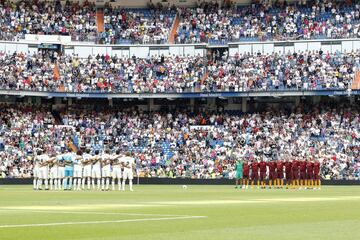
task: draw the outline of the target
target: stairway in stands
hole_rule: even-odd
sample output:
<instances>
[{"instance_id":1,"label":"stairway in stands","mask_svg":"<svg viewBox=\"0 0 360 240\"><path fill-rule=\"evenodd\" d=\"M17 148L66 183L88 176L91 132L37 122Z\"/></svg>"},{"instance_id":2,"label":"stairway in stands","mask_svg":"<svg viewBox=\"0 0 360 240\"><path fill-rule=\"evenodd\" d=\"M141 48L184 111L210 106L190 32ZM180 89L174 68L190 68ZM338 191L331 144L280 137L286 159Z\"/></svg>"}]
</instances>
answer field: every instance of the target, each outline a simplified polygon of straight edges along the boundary
<instances>
[{"instance_id":1,"label":"stairway in stands","mask_svg":"<svg viewBox=\"0 0 360 240\"><path fill-rule=\"evenodd\" d=\"M98 8L96 13L97 19L97 28L99 33L100 33L104 32L105 28L104 27L104 12L102 8Z\"/></svg>"},{"instance_id":2,"label":"stairway in stands","mask_svg":"<svg viewBox=\"0 0 360 240\"><path fill-rule=\"evenodd\" d=\"M352 84L351 89L354 90L360 90L360 71L356 73L355 78Z\"/></svg>"},{"instance_id":3,"label":"stairway in stands","mask_svg":"<svg viewBox=\"0 0 360 240\"><path fill-rule=\"evenodd\" d=\"M174 44L175 42L175 40L177 32L180 22L180 18L178 14L176 14L175 18L174 23L171 30L168 41L170 44Z\"/></svg>"},{"instance_id":4,"label":"stairway in stands","mask_svg":"<svg viewBox=\"0 0 360 240\"><path fill-rule=\"evenodd\" d=\"M78 150L78 140L74 136L67 144L69 149L70 148L73 152L77 152ZM55 125L62 125L64 124L59 111L55 110L51 110L53 111L51 112L55 120Z\"/></svg>"},{"instance_id":5,"label":"stairway in stands","mask_svg":"<svg viewBox=\"0 0 360 240\"><path fill-rule=\"evenodd\" d=\"M53 75L54 74L53 76L55 81L60 81L61 76L60 74L60 70L58 64L56 63L53 70L54 71ZM62 83L59 87L58 91L63 92L65 91L65 88L63 84Z\"/></svg>"},{"instance_id":6,"label":"stairway in stands","mask_svg":"<svg viewBox=\"0 0 360 240\"><path fill-rule=\"evenodd\" d=\"M174 154L171 150L171 147L169 142L167 141L166 141L162 143L162 148L164 155L165 155L167 156L166 160L168 160L172 158Z\"/></svg>"}]
</instances>

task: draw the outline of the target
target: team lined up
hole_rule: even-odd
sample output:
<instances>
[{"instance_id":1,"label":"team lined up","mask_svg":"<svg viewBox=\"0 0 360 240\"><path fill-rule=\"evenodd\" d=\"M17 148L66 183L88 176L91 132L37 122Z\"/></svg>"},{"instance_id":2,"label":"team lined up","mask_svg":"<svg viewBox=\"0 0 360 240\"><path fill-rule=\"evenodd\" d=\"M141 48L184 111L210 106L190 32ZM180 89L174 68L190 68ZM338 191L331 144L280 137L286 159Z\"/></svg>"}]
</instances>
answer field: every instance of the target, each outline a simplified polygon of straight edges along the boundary
<instances>
[{"instance_id":1,"label":"team lined up","mask_svg":"<svg viewBox=\"0 0 360 240\"><path fill-rule=\"evenodd\" d=\"M309 189L307 188L317 189L321 189L320 170L320 161L312 159L308 160L297 158L293 160L264 161L261 157L260 160L255 160L251 162L245 161L238 161L236 165L236 188L247 189L251 181L251 188L253 188L256 182L258 188L266 188L266 184L268 183L268 188L284 188L284 182L286 189L290 188ZM242 187L238 186L242 183Z\"/></svg>"},{"instance_id":2,"label":"team lined up","mask_svg":"<svg viewBox=\"0 0 360 240\"><path fill-rule=\"evenodd\" d=\"M135 161L131 153L121 154L119 150L112 153L108 148L102 154L97 149L92 155L90 149L86 149L85 152L79 151L75 154L68 149L60 153L52 153L48 154L39 149L33 159L34 163L34 168L33 172L34 178L33 182L34 190L42 190L44 185L45 190L91 190L110 190L110 181L111 179L112 190L115 190L116 180L118 185L118 190L125 191L125 183L128 178L130 191L133 191L133 173Z\"/></svg>"}]
</instances>

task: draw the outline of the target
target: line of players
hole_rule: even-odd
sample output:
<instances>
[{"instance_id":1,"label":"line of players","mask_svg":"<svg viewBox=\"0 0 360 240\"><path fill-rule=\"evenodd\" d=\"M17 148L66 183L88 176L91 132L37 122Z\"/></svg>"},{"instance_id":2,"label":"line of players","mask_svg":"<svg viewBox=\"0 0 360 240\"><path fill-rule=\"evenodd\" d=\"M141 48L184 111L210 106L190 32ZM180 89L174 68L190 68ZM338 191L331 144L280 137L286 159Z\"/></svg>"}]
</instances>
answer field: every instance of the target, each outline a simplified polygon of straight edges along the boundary
<instances>
[{"instance_id":1,"label":"line of players","mask_svg":"<svg viewBox=\"0 0 360 240\"><path fill-rule=\"evenodd\" d=\"M33 159L34 164L33 175L34 178L33 183L34 190L39 190L43 189L43 184L45 190L91 190L110 190L110 180L113 191L117 182L119 190L125 191L125 184L127 179L129 179L129 189L133 192L133 180L135 165L135 160L129 152L124 155L118 150L113 154L108 148L102 154L97 149L92 155L90 149L86 149L84 153L79 150L76 154L67 149L62 152L50 154L43 152L43 150L37 150L36 154Z\"/></svg>"},{"instance_id":2,"label":"line of players","mask_svg":"<svg viewBox=\"0 0 360 240\"><path fill-rule=\"evenodd\" d=\"M251 162L243 161L238 161L236 165L236 188L248 189L250 181L252 189L256 183L258 188L266 188L267 184L269 189L274 188L282 188L286 187L286 189L290 188L295 189L295 188L302 189L321 189L320 170L320 161L313 159L308 160L297 158L293 160L264 161L264 158L260 157L260 160L255 160Z\"/></svg>"}]
</instances>

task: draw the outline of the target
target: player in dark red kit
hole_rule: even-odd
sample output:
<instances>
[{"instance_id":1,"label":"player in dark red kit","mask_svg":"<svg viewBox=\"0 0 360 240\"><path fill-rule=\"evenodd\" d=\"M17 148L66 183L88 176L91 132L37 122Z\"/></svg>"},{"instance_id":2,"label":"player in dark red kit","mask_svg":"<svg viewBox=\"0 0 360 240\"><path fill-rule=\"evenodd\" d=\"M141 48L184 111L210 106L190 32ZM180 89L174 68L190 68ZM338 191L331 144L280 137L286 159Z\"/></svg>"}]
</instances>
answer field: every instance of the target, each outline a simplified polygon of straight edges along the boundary
<instances>
[{"instance_id":1,"label":"player in dark red kit","mask_svg":"<svg viewBox=\"0 0 360 240\"><path fill-rule=\"evenodd\" d=\"M249 184L250 170L250 166L248 162L246 161L245 160L243 167L243 187L244 185L247 190Z\"/></svg>"},{"instance_id":2,"label":"player in dark red kit","mask_svg":"<svg viewBox=\"0 0 360 240\"><path fill-rule=\"evenodd\" d=\"M251 172L252 187L252 189L255 183L256 180L257 184L257 185L259 189L259 162L256 162L258 161L254 159L252 163L251 164L252 174Z\"/></svg>"},{"instance_id":3,"label":"player in dark red kit","mask_svg":"<svg viewBox=\"0 0 360 240\"><path fill-rule=\"evenodd\" d=\"M260 174L261 188L266 188L266 176L267 168L267 164L264 160L262 156L259 164Z\"/></svg>"},{"instance_id":4,"label":"player in dark red kit","mask_svg":"<svg viewBox=\"0 0 360 240\"><path fill-rule=\"evenodd\" d=\"M307 161L306 167L307 175L307 187L309 188L313 188L314 169L313 168L314 164L312 160L308 161Z\"/></svg>"},{"instance_id":5,"label":"player in dark red kit","mask_svg":"<svg viewBox=\"0 0 360 240\"><path fill-rule=\"evenodd\" d=\"M320 171L320 162L317 160L315 160L313 168L314 170L314 183L315 181L314 186L315 186L314 189L321 189Z\"/></svg>"},{"instance_id":6,"label":"player in dark red kit","mask_svg":"<svg viewBox=\"0 0 360 240\"><path fill-rule=\"evenodd\" d=\"M284 164L282 160L278 160L276 166L276 173L277 177L276 182L276 187L279 188L283 188L284 184L284 174L283 170L284 168Z\"/></svg>"},{"instance_id":7,"label":"player in dark red kit","mask_svg":"<svg viewBox=\"0 0 360 240\"><path fill-rule=\"evenodd\" d=\"M292 169L291 167L292 175L292 188L300 187L299 186L299 161L295 158L292 162Z\"/></svg>"},{"instance_id":8,"label":"player in dark red kit","mask_svg":"<svg viewBox=\"0 0 360 240\"><path fill-rule=\"evenodd\" d=\"M286 189L288 189L292 181L292 164L290 160L288 159L287 159L284 165L285 165L286 182Z\"/></svg>"},{"instance_id":9,"label":"player in dark red kit","mask_svg":"<svg viewBox=\"0 0 360 240\"><path fill-rule=\"evenodd\" d=\"M269 168L269 188L272 188L273 183L274 185L274 189L275 187L275 182L277 178L276 175L276 162L273 160L272 160L268 162L267 165Z\"/></svg>"},{"instance_id":10,"label":"player in dark red kit","mask_svg":"<svg viewBox=\"0 0 360 240\"><path fill-rule=\"evenodd\" d=\"M304 159L300 161L299 161L300 177L300 188L304 187L305 189L306 187L306 178L307 180L306 171L306 167L307 163L305 159Z\"/></svg>"}]
</instances>

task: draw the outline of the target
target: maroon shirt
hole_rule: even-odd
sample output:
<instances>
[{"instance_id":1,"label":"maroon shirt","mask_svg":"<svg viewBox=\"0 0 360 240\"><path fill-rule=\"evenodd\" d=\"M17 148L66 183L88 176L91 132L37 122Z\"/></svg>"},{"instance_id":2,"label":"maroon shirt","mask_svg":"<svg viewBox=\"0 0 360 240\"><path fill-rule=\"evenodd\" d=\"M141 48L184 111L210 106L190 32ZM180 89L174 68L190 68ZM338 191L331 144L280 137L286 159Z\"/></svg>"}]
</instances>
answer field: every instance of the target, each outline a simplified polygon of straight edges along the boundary
<instances>
[{"instance_id":1,"label":"maroon shirt","mask_svg":"<svg viewBox=\"0 0 360 240\"><path fill-rule=\"evenodd\" d=\"M313 169L314 167L314 174L319 174L320 170L320 163L319 162L315 162L314 165Z\"/></svg>"},{"instance_id":2,"label":"maroon shirt","mask_svg":"<svg viewBox=\"0 0 360 240\"><path fill-rule=\"evenodd\" d=\"M311 162L307 162L306 166L307 170L307 173L313 173L313 163Z\"/></svg>"},{"instance_id":3,"label":"maroon shirt","mask_svg":"<svg viewBox=\"0 0 360 240\"><path fill-rule=\"evenodd\" d=\"M277 167L277 172L282 172L284 167L284 165L282 161L278 161L276 165Z\"/></svg>"},{"instance_id":4,"label":"maroon shirt","mask_svg":"<svg viewBox=\"0 0 360 240\"><path fill-rule=\"evenodd\" d=\"M300 161L299 163L300 167L300 171L302 172L306 172L306 164L307 166L306 161Z\"/></svg>"},{"instance_id":5,"label":"maroon shirt","mask_svg":"<svg viewBox=\"0 0 360 240\"><path fill-rule=\"evenodd\" d=\"M260 171L261 172L263 173L266 172L267 168L266 170L267 164L267 163L263 161L262 161L259 163Z\"/></svg>"},{"instance_id":6,"label":"maroon shirt","mask_svg":"<svg viewBox=\"0 0 360 240\"><path fill-rule=\"evenodd\" d=\"M295 160L293 160L292 163L292 171L294 172L299 171L299 162Z\"/></svg>"},{"instance_id":7,"label":"maroon shirt","mask_svg":"<svg viewBox=\"0 0 360 240\"><path fill-rule=\"evenodd\" d=\"M267 163L267 166L269 166L269 172L275 172L276 170L276 166L277 166L276 162L272 161L271 161Z\"/></svg>"},{"instance_id":8,"label":"maroon shirt","mask_svg":"<svg viewBox=\"0 0 360 240\"><path fill-rule=\"evenodd\" d=\"M258 172L259 167L259 163L258 162L254 162L251 164L252 172Z\"/></svg>"},{"instance_id":9,"label":"maroon shirt","mask_svg":"<svg viewBox=\"0 0 360 240\"><path fill-rule=\"evenodd\" d=\"M243 169L243 174L245 175L249 175L250 170L250 166L248 164L244 164Z\"/></svg>"},{"instance_id":10,"label":"maroon shirt","mask_svg":"<svg viewBox=\"0 0 360 240\"><path fill-rule=\"evenodd\" d=\"M285 171L287 174L291 173L292 167L292 163L288 161L286 162L285 163Z\"/></svg>"}]
</instances>

